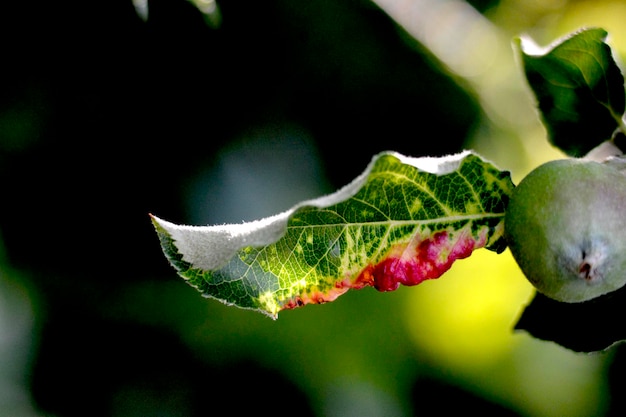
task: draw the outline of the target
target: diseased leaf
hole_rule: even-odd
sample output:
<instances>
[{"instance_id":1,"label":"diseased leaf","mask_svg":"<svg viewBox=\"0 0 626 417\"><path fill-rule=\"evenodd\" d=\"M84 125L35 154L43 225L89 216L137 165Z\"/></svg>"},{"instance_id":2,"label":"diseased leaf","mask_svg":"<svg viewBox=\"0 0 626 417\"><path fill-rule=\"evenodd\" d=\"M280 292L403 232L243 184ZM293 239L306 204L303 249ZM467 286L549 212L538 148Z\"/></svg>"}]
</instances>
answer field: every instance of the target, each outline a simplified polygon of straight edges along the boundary
<instances>
[{"instance_id":1,"label":"diseased leaf","mask_svg":"<svg viewBox=\"0 0 626 417\"><path fill-rule=\"evenodd\" d=\"M625 109L624 78L612 55L610 46L606 42L607 33L604 29L591 28L576 32L558 41L548 48L539 48L530 38L518 38L515 43L519 49L527 80L537 100L541 118L547 130L550 142L570 156L578 157L582 156L601 143L609 139L617 128L621 126L621 119Z\"/></svg>"},{"instance_id":2,"label":"diseased leaf","mask_svg":"<svg viewBox=\"0 0 626 417\"><path fill-rule=\"evenodd\" d=\"M514 187L508 172L501 171L472 152L467 151L447 158L411 158L392 152L381 153L374 158L365 171L351 183L333 194L302 203L283 213L258 221L240 224L212 226L186 226L176 225L152 216L164 253L181 276L204 295L241 308L257 310L275 318L281 310L332 301L349 289L372 286L381 291L395 290L400 284L415 285L427 279L437 278L451 267L453 261L469 256L474 249L485 247L500 253L507 246L503 238L503 218L508 199Z\"/></svg>"}]
</instances>

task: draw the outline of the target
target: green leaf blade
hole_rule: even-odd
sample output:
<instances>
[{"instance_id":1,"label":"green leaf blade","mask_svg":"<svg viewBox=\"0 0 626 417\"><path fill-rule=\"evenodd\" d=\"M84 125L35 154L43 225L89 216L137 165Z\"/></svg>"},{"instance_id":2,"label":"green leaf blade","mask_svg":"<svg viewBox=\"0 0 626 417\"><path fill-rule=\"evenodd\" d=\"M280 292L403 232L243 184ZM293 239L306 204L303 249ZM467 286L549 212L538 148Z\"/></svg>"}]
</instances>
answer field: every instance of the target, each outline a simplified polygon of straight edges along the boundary
<instances>
[{"instance_id":1,"label":"green leaf blade","mask_svg":"<svg viewBox=\"0 0 626 417\"><path fill-rule=\"evenodd\" d=\"M281 310L333 301L348 290L372 286L380 291L393 291L400 285L415 285L427 279L437 278L450 268L454 261L469 256L473 250L484 247L499 252L506 247L503 236L503 217L513 185L508 172L502 172L470 151L449 158L410 158L388 152L377 155L364 173L337 193L303 203L284 213L249 224L218 226L180 226L152 217L164 253L181 276L204 295L238 307L257 310L275 318Z\"/></svg>"},{"instance_id":2,"label":"green leaf blade","mask_svg":"<svg viewBox=\"0 0 626 417\"><path fill-rule=\"evenodd\" d=\"M611 138L616 129L621 126L621 119L626 109L626 98L624 90L624 79L620 69L613 58L610 46L606 43L607 31L597 28L591 28L578 31L558 41L548 49L540 48L531 40L527 38L515 40L520 53L526 77L536 99L541 118L547 130L550 142L570 156L578 157L582 156L601 143Z\"/></svg>"}]
</instances>

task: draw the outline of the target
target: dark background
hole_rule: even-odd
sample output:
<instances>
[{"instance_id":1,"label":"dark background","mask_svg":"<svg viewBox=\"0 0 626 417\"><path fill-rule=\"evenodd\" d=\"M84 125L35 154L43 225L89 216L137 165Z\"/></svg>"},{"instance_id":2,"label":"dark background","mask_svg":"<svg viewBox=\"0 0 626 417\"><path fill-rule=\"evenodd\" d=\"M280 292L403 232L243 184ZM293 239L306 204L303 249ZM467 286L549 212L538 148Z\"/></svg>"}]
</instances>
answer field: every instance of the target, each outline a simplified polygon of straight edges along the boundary
<instances>
[{"instance_id":1,"label":"dark background","mask_svg":"<svg viewBox=\"0 0 626 417\"><path fill-rule=\"evenodd\" d=\"M225 406L231 414L271 411L323 416L318 400L324 396L313 375L309 381L297 371L314 352L321 363L335 359L321 344L350 328L349 335L371 333L352 343L366 341L386 354L401 330L393 326L393 297L379 307L391 320L367 326L353 321L366 301L350 299L314 309L328 309L328 317L296 316L280 330L269 330L274 323L202 298L178 278L161 253L148 213L179 223L218 223L226 220L213 212L192 209L198 178L219 164L220 151L247 144L240 138L259 135L288 138L277 144L312 157L316 170L289 173L301 181L317 184L301 192L310 197L339 188L361 173L374 154L388 149L415 156L448 154L461 150L481 111L475 99L451 80L429 56L374 5L366 1L220 0L221 26L212 28L190 1L150 0L148 21L139 19L130 0L102 2L6 2L0 8L2 78L0 82L0 231L4 246L5 280L29 295L34 319L24 381L35 409L53 416L206 416ZM422 367L401 342L397 359L370 358L384 371L387 361L402 364L406 398L399 401L409 410L425 410L435 403L439 414L450 404L486 415L522 415L432 372L414 371ZM482 11L498 5L493 1L474 4ZM624 409L618 395L611 400L614 410ZM285 336L295 328L299 339L285 342ZM250 207L248 213L256 218L269 214ZM281 199L273 208L285 209L292 203ZM307 327L315 337L306 340Z\"/></svg>"}]
</instances>

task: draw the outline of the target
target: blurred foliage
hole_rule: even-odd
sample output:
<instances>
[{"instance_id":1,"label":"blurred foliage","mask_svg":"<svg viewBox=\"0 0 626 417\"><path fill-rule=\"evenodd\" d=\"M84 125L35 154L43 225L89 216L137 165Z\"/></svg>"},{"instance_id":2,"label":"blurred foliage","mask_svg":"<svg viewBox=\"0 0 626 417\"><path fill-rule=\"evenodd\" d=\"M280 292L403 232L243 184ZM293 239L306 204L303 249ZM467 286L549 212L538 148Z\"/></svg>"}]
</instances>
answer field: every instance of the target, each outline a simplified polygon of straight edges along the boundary
<instances>
[{"instance_id":1,"label":"blurred foliage","mask_svg":"<svg viewBox=\"0 0 626 417\"><path fill-rule=\"evenodd\" d=\"M224 407L237 416L268 408L313 416L428 415L452 404L489 416L622 416L626 407L617 391L624 378L624 352L621 345L604 354L581 355L512 330L522 306L534 294L507 254L464 259L440 280L383 294L367 289L346 294L338 302L291 311L276 321L201 298L179 279L163 257L147 214L152 211L179 223L210 224L248 220L284 210L297 201L334 190L360 174L373 155L387 149L414 156L447 154L472 146L518 179L540 162L561 155L546 143L544 130L534 116L529 94L506 101L497 94L526 91L508 43L523 31L545 44L585 24L606 27L620 56L624 58L626 12L622 1L511 0L472 2L482 14L467 13L488 37L466 53L467 58L492 56L487 73L455 73L456 67L431 45L444 45L460 26L450 24L420 40L369 1L219 0L219 20L209 23L199 8L187 0L150 0L146 20L138 15L131 0L110 2L4 2L0 8L0 29L4 58L0 102L0 176L4 198L0 210L0 232L4 247L0 262L0 415L95 416L196 416ZM414 1L431 9L440 2L475 11L468 2ZM233 178L249 177L242 188L231 188ZM270 182L266 192L258 192L264 177ZM246 201L228 200L241 195L255 195ZM295 166L281 172L280 160Z\"/></svg>"}]
</instances>

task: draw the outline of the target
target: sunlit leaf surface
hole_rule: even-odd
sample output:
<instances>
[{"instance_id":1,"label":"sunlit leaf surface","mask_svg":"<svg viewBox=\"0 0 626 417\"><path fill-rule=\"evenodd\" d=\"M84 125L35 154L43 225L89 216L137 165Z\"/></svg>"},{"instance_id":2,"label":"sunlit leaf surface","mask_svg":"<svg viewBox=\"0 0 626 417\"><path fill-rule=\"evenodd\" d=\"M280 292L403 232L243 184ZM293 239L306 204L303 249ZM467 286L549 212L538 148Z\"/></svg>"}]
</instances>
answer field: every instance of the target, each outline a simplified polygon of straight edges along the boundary
<instances>
[{"instance_id":1,"label":"sunlit leaf surface","mask_svg":"<svg viewBox=\"0 0 626 417\"><path fill-rule=\"evenodd\" d=\"M443 158L411 158L391 152L376 155L363 174L336 193L299 204L290 210L272 217L249 223L214 226L179 226L152 216L164 253L181 276L204 295L238 307L257 310L275 318L281 310L332 301L348 290L372 286L380 291L394 290L400 285L415 285L425 280L440 277L458 259L467 257L476 249L484 247L500 253L506 246L502 234L505 208L514 186L508 172L501 171L471 151Z\"/></svg>"}]
</instances>

